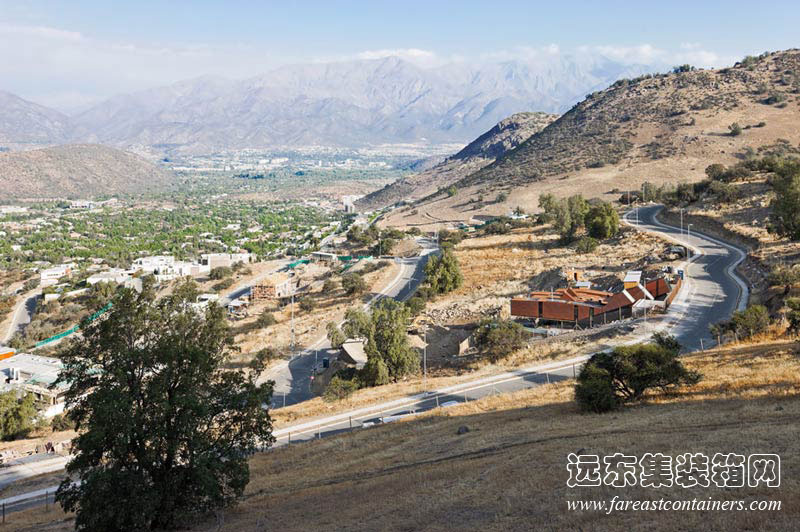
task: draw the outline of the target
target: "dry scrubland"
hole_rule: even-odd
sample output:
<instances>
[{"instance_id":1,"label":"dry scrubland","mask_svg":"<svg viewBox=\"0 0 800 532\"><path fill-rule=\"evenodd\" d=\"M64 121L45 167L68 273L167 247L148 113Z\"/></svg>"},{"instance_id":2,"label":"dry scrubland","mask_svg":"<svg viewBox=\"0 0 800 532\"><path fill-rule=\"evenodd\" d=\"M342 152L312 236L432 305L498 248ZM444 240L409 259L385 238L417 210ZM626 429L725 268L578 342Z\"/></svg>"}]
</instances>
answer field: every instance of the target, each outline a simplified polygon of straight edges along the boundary
<instances>
[{"instance_id":1,"label":"dry scrubland","mask_svg":"<svg viewBox=\"0 0 800 532\"><path fill-rule=\"evenodd\" d=\"M422 317L438 326L432 330L429 340L433 345L448 344L446 337L453 334L447 330L450 326L477 323L481 318L499 314L507 316L509 309L509 298L537 290L545 290L562 286L563 280L562 271L577 269L594 281L606 286L615 279L621 280L627 270L645 267L657 268L662 266L668 243L654 236L623 226L618 236L603 243L593 253L579 254L570 246L559 247L557 235L551 233L548 225L513 230L510 234L480 236L463 240L455 249L464 279L463 285L456 291L439 297L429 303ZM526 350L501 363L505 367L577 353L575 345L565 344L552 349ZM438 356L454 354L458 347L450 341L445 352L429 351L435 366Z\"/></svg>"},{"instance_id":2,"label":"dry scrubland","mask_svg":"<svg viewBox=\"0 0 800 532\"><path fill-rule=\"evenodd\" d=\"M444 194L394 212L383 221L390 226L428 225L440 221L460 221L483 215L503 215L518 206L530 211L537 209L539 195L548 191L560 196L575 194L612 200L620 197L614 190L638 189L644 181L663 183L695 182L705 178L704 169L712 163L734 164L745 149L776 144L783 139L795 147L800 141L798 127L798 96L794 91L800 75L800 51L792 50L769 55L753 66L667 75L614 86L588 98L506 157L474 174L459 184L457 194L451 198ZM736 121L745 129L740 136L729 136L727 127ZM773 92L785 99L777 104L765 103ZM509 197L500 203L495 200L501 191Z\"/></svg>"},{"instance_id":3,"label":"dry scrubland","mask_svg":"<svg viewBox=\"0 0 800 532\"><path fill-rule=\"evenodd\" d=\"M337 289L330 293L322 292L323 277L330 271L326 268L313 266L306 274L301 274L305 282L311 282L312 288L310 292L295 297L295 336L297 345L302 346L310 345L320 337L325 335L325 327L328 322L342 320L347 309L358 304L359 298L347 296L342 289L339 276L332 277L337 283ZM280 351L288 350L291 340L291 305L280 307L268 302L259 302L250 308L248 318L234 322L233 327L236 334L236 342L241 348L245 358L262 348L272 347ZM390 264L364 276L368 287L367 298L379 291L396 277L399 267L392 261ZM276 324L259 330L254 323L262 312L271 312L277 320ZM315 306L311 311L300 310L299 302L304 297L311 298ZM351 271L358 272L361 268L353 267Z\"/></svg>"},{"instance_id":4,"label":"dry scrubland","mask_svg":"<svg viewBox=\"0 0 800 532\"><path fill-rule=\"evenodd\" d=\"M572 383L565 382L491 398L429 414L416 420L359 431L255 456L251 462L252 480L241 504L194 528L199 531L230 530L515 530L550 529L794 530L800 517L800 461L796 428L800 417L800 351L796 343L776 342L759 345L744 345L684 357L686 364L706 376L698 386L664 397L649 397L647 402L609 415L580 414L572 401ZM566 454L580 450L589 454L661 452L674 455L686 452L780 453L782 460L781 488L692 489L676 488L653 489L567 488ZM567 512L566 500L612 498L615 494L624 499L782 500L781 512L615 512L607 516L596 512ZM16 513L6 526L7 530L67 530L72 526L69 518L53 510ZM467 434L456 434L461 425L471 429Z\"/></svg>"}]
</instances>

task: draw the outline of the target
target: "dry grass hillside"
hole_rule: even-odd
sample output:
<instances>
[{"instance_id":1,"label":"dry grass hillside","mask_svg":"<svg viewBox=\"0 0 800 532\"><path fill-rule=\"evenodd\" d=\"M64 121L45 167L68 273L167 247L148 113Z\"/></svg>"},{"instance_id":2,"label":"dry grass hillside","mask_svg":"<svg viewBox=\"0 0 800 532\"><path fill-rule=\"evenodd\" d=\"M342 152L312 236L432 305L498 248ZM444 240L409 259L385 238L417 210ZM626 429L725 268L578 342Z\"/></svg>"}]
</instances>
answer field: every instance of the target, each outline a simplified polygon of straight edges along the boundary
<instances>
[{"instance_id":1,"label":"dry grass hillside","mask_svg":"<svg viewBox=\"0 0 800 532\"><path fill-rule=\"evenodd\" d=\"M711 163L732 164L748 149L784 142L796 147L800 141L799 116L800 50L771 53L721 70L704 70L647 76L633 80L621 80L605 90L594 93L550 125L492 164L456 183L459 190L456 196L440 195L388 217L386 223L392 225L422 225L442 221L464 220L474 216L506 214L510 208L518 206L531 210L536 208L539 194L548 191L562 196L577 193L587 196L618 199L618 190L637 189L645 180L656 183L697 181L704 177L704 169ZM743 129L741 134L732 137L729 128L736 121ZM404 217L413 209L419 214L410 218Z\"/></svg>"},{"instance_id":2,"label":"dry grass hillside","mask_svg":"<svg viewBox=\"0 0 800 532\"><path fill-rule=\"evenodd\" d=\"M192 528L199 531L314 530L655 530L791 530L800 519L800 483L796 474L800 466L796 430L800 414L800 359L797 344L783 341L757 345L743 345L684 357L685 363L705 376L698 386L666 396L649 396L645 403L608 415L581 414L572 400L572 383L562 382L433 412L415 420L372 428L257 455L251 461L252 480L240 505ZM676 455L687 452L713 453L775 453L781 456L781 487L729 488L567 488L567 454L576 453L604 455L620 452L639 457L648 452ZM625 500L781 500L781 511L617 511L607 514L597 511L567 511L567 501L610 499L616 496ZM70 530L72 519L53 508L13 514L5 526L9 530ZM461 425L470 430L458 435Z\"/></svg>"},{"instance_id":3,"label":"dry grass hillside","mask_svg":"<svg viewBox=\"0 0 800 532\"><path fill-rule=\"evenodd\" d=\"M402 200L417 199L433 194L439 189L445 187L486 166L556 120L557 115L538 112L516 113L499 123L457 153L431 168L419 173L394 182L360 200L358 206L363 209L369 209L386 206Z\"/></svg>"},{"instance_id":4,"label":"dry grass hillside","mask_svg":"<svg viewBox=\"0 0 800 532\"><path fill-rule=\"evenodd\" d=\"M169 173L138 156L131 153L100 145L85 144L81 145L68 145L18 152L0 153L0 198L89 198L102 195L123 194L139 194L165 187L173 179Z\"/></svg>"}]
</instances>

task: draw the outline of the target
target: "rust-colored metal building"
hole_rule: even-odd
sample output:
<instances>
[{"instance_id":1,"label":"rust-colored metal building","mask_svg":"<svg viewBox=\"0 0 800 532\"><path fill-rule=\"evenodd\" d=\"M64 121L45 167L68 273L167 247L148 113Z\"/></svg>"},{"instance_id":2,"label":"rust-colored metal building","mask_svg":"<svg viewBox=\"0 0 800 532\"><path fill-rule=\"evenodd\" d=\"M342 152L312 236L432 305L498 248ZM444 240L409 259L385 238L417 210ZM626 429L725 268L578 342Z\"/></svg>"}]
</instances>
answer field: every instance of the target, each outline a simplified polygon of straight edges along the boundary
<instances>
[{"instance_id":1,"label":"rust-colored metal building","mask_svg":"<svg viewBox=\"0 0 800 532\"><path fill-rule=\"evenodd\" d=\"M618 293L584 288L562 288L552 291L533 292L526 297L511 299L511 316L574 323L599 323L631 316L633 305L640 300L647 299L652 300L670 293L672 288L663 276L644 283L630 283Z\"/></svg>"}]
</instances>

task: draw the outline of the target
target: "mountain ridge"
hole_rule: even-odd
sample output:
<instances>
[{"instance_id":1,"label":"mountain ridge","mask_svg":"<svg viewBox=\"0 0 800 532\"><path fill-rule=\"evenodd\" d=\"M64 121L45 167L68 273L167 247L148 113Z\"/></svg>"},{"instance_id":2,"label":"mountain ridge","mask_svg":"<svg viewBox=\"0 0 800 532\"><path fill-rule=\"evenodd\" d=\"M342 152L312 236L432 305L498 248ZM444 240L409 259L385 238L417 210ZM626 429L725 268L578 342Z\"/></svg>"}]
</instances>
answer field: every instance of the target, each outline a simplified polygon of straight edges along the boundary
<instances>
[{"instance_id":1,"label":"mountain ridge","mask_svg":"<svg viewBox=\"0 0 800 532\"><path fill-rule=\"evenodd\" d=\"M513 113L528 111L562 112L588 92L608 85L621 76L639 74L652 68L644 65L627 65L599 56L544 56L531 59L475 64L453 63L425 69L395 56L373 59L289 65L241 81L205 76L110 98L66 120L67 135L53 135L49 143L80 142L101 143L118 147L168 145L181 152L203 154L229 149L290 147L316 145L354 147L396 143L467 143Z\"/></svg>"},{"instance_id":2,"label":"mountain ridge","mask_svg":"<svg viewBox=\"0 0 800 532\"><path fill-rule=\"evenodd\" d=\"M106 146L90 144L56 146L23 151L0 153L0 199L45 198L90 198L102 195L139 194L144 190L151 191L166 187L172 180L171 174L134 154Z\"/></svg>"}]
</instances>

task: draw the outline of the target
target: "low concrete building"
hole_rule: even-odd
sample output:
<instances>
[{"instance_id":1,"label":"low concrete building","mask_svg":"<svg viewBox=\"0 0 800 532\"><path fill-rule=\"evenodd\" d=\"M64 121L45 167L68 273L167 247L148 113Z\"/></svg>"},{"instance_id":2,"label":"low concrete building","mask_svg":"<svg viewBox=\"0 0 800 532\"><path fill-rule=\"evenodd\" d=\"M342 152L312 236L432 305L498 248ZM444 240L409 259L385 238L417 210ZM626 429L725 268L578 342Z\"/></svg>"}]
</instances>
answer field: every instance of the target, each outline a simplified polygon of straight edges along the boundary
<instances>
[{"instance_id":1,"label":"low concrete building","mask_svg":"<svg viewBox=\"0 0 800 532\"><path fill-rule=\"evenodd\" d=\"M61 265L46 269L40 271L40 286L45 287L57 284L59 279L60 279L71 274L71 265L62 264Z\"/></svg>"},{"instance_id":2,"label":"low concrete building","mask_svg":"<svg viewBox=\"0 0 800 532\"><path fill-rule=\"evenodd\" d=\"M316 251L311 254L311 260L318 263L327 264L334 264L338 262L338 257L336 254L327 252L320 251Z\"/></svg>"},{"instance_id":3,"label":"low concrete building","mask_svg":"<svg viewBox=\"0 0 800 532\"><path fill-rule=\"evenodd\" d=\"M205 254L201 255L201 264L206 266L212 269L218 267L230 267L237 263L248 264L254 261L254 255L250 253L245 252L241 253L219 253Z\"/></svg>"},{"instance_id":4,"label":"low concrete building","mask_svg":"<svg viewBox=\"0 0 800 532\"><path fill-rule=\"evenodd\" d=\"M56 358L21 353L10 357L0 360L0 391L15 391L20 394L29 393L33 394L44 416L50 417L64 412L64 396L67 386L63 383L55 388L51 388L63 367L62 362Z\"/></svg>"},{"instance_id":5,"label":"low concrete building","mask_svg":"<svg viewBox=\"0 0 800 532\"><path fill-rule=\"evenodd\" d=\"M339 356L339 360L350 365L355 365L357 369L363 368L368 359L365 349L365 341L362 339L348 339L342 344Z\"/></svg>"},{"instance_id":6,"label":"low concrete building","mask_svg":"<svg viewBox=\"0 0 800 532\"><path fill-rule=\"evenodd\" d=\"M129 270L125 270L117 268L114 268L109 270L96 273L86 279L86 283L91 286L100 283L110 283L123 284L131 278L133 272Z\"/></svg>"},{"instance_id":7,"label":"low concrete building","mask_svg":"<svg viewBox=\"0 0 800 532\"><path fill-rule=\"evenodd\" d=\"M175 262L174 256L168 255L163 256L154 256L142 257L134 260L131 269L135 271L141 271L145 273L152 274L172 268Z\"/></svg>"}]
</instances>

